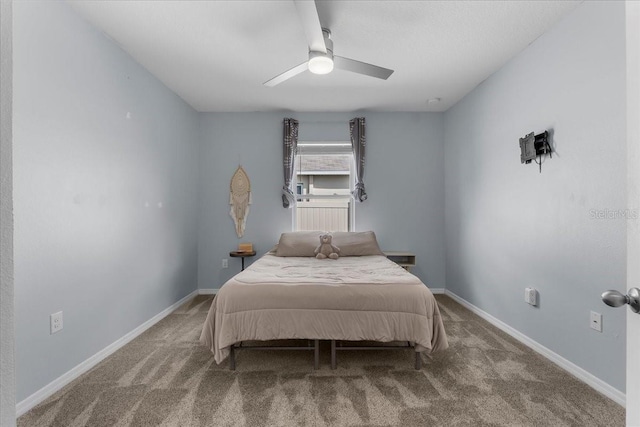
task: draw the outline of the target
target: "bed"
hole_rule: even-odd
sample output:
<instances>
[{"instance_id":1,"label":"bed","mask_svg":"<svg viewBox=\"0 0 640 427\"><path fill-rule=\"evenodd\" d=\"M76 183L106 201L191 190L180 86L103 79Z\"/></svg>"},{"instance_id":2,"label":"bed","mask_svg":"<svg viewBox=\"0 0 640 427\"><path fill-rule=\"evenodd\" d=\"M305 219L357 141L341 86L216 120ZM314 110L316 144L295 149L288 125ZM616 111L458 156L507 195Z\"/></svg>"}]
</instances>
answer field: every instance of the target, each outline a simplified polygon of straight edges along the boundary
<instances>
[{"instance_id":1,"label":"bed","mask_svg":"<svg viewBox=\"0 0 640 427\"><path fill-rule=\"evenodd\" d=\"M231 355L230 366L235 369L234 351L247 341L308 340L314 344L304 348L314 351L316 367L318 362L318 340L330 340L332 344L332 367L335 368L335 350L354 347L336 346L336 342L373 341L382 343L399 342L409 343L416 354L416 363L421 352L431 353L448 347L447 338L436 301L429 289L416 277L385 257L379 249L373 233L335 233L334 242L342 250L340 259L317 259L312 255L318 240L318 232L305 233L283 233L277 248L267 253L223 285L213 300L204 325L200 341L212 351L218 365Z\"/></svg>"}]
</instances>

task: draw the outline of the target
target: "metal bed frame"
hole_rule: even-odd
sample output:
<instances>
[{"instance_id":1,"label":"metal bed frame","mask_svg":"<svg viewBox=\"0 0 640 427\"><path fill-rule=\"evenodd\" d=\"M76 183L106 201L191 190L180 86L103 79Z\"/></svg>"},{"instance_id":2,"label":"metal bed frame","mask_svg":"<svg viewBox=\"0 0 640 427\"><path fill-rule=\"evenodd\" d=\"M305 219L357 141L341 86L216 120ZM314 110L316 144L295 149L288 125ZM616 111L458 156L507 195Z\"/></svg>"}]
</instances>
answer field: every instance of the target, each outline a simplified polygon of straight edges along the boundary
<instances>
[{"instance_id":1,"label":"metal bed frame","mask_svg":"<svg viewBox=\"0 0 640 427\"><path fill-rule=\"evenodd\" d=\"M422 366L422 359L419 352L415 350L415 345L412 345L411 342L407 342L407 345L399 346L343 346L341 341L339 344L341 345L336 345L336 340L331 340L331 369L334 370L337 368L337 359L336 354L339 349L340 351L347 350L402 350L413 349L415 352L415 359L414 366L416 370L420 370Z\"/></svg>"},{"instance_id":2,"label":"metal bed frame","mask_svg":"<svg viewBox=\"0 0 640 427\"><path fill-rule=\"evenodd\" d=\"M238 350L291 350L314 351L314 370L319 370L319 339L308 340L308 346L242 346L243 342L233 344L230 348L229 363L230 361L230 370L235 370L236 368L235 352ZM314 345L310 345L312 341Z\"/></svg>"},{"instance_id":3,"label":"metal bed frame","mask_svg":"<svg viewBox=\"0 0 640 427\"><path fill-rule=\"evenodd\" d=\"M229 366L230 370L236 370L236 361L235 352L241 350L274 350L278 351L285 350L310 351L314 351L314 370L319 370L319 339L308 340L308 346L251 346L243 345L243 341L235 344L230 347L229 362ZM413 349L415 352L415 359L414 366L416 370L420 370L422 366L422 359L419 352L415 350L415 345L407 341L407 345L397 346L344 346L341 341L331 340L331 369L334 370L337 368L337 351L352 350L402 350Z\"/></svg>"}]
</instances>

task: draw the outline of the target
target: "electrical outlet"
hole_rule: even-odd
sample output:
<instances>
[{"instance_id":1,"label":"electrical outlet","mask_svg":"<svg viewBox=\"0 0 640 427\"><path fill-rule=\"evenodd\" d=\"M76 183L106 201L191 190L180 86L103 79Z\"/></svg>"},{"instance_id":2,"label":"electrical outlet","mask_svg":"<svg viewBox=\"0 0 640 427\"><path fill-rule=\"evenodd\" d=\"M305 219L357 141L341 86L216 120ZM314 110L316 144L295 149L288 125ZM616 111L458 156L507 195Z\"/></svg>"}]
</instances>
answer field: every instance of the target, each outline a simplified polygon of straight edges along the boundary
<instances>
[{"instance_id":1,"label":"electrical outlet","mask_svg":"<svg viewBox=\"0 0 640 427\"><path fill-rule=\"evenodd\" d=\"M222 268L228 268L228 259L223 259L222 262Z\"/></svg>"},{"instance_id":2,"label":"electrical outlet","mask_svg":"<svg viewBox=\"0 0 640 427\"><path fill-rule=\"evenodd\" d=\"M51 314L50 317L50 334L53 334L63 329L63 313L64 312L60 311L59 312Z\"/></svg>"},{"instance_id":3,"label":"electrical outlet","mask_svg":"<svg viewBox=\"0 0 640 427\"><path fill-rule=\"evenodd\" d=\"M590 317L590 327L595 330L599 332L602 332L602 314L592 311L591 310Z\"/></svg>"},{"instance_id":4,"label":"electrical outlet","mask_svg":"<svg viewBox=\"0 0 640 427\"><path fill-rule=\"evenodd\" d=\"M528 287L526 288L525 289L525 302L533 306L537 305L538 296L538 292L534 288L530 288Z\"/></svg>"}]
</instances>

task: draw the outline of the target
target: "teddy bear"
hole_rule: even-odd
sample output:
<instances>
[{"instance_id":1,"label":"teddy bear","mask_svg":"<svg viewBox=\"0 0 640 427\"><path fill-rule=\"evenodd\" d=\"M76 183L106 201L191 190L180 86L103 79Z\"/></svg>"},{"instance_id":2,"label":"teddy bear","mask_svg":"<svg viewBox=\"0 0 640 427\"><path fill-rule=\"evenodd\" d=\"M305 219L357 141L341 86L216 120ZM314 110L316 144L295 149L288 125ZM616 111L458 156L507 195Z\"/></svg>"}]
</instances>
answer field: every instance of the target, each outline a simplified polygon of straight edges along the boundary
<instances>
[{"instance_id":1,"label":"teddy bear","mask_svg":"<svg viewBox=\"0 0 640 427\"><path fill-rule=\"evenodd\" d=\"M319 236L320 240L320 245L316 248L314 252L317 259L323 259L327 258L334 259L338 259L340 251L340 249L332 244L332 234L324 234Z\"/></svg>"}]
</instances>

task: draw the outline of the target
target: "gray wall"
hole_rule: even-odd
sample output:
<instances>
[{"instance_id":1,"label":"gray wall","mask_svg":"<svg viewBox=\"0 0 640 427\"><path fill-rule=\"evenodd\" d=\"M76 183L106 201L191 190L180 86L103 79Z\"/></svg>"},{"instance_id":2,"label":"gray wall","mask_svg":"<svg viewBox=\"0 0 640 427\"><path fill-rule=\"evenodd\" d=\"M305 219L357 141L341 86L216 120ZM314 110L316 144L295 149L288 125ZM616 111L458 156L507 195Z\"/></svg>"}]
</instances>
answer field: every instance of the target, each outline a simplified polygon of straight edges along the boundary
<instances>
[{"instance_id":1,"label":"gray wall","mask_svg":"<svg viewBox=\"0 0 640 427\"><path fill-rule=\"evenodd\" d=\"M625 311L605 307L598 296L607 288L625 289L625 219L594 219L598 215L609 215L606 210L626 209L625 80L624 2L585 2L550 31L542 36L445 114L447 288L482 309L622 391L625 387ZM541 175L536 164L520 165L518 139L531 131L538 132L552 128L556 153L544 163ZM536 309L523 302L524 289L528 285L540 290L540 305ZM603 313L604 333L589 330L589 314L591 310Z\"/></svg>"},{"instance_id":2,"label":"gray wall","mask_svg":"<svg viewBox=\"0 0 640 427\"><path fill-rule=\"evenodd\" d=\"M239 243L229 212L229 180L240 162L251 179L253 200L243 241L253 242L259 254L267 251L277 242L281 232L290 231L292 226L292 211L283 208L280 196L283 183L282 156L282 118L293 117L300 121L300 140L348 140L348 120L356 116L365 116L367 121L367 146L365 182L369 200L355 206L356 230L375 230L382 249L414 251L417 256L417 266L413 271L430 287L441 288L445 287L444 258L444 159L442 115L433 113L299 113L284 112L280 113L214 113L201 115L202 141L200 159L201 192L199 222L199 261L198 282L200 288L218 288L241 268L239 259L230 259L229 269L221 269L221 262Z\"/></svg>"},{"instance_id":3,"label":"gray wall","mask_svg":"<svg viewBox=\"0 0 640 427\"><path fill-rule=\"evenodd\" d=\"M12 159L12 68L13 64L12 47L12 2L6 1L0 1L0 155L0 426L10 426L15 425L15 400L14 315L13 236L13 192L12 177L13 172Z\"/></svg>"},{"instance_id":4,"label":"gray wall","mask_svg":"<svg viewBox=\"0 0 640 427\"><path fill-rule=\"evenodd\" d=\"M17 373L17 400L22 400L196 289L197 253L197 186L198 114L91 25L79 18L65 2L15 2L14 7L14 69L14 126L15 290ZM49 335L49 314L64 311L64 330L54 335Z\"/></svg>"}]
</instances>

